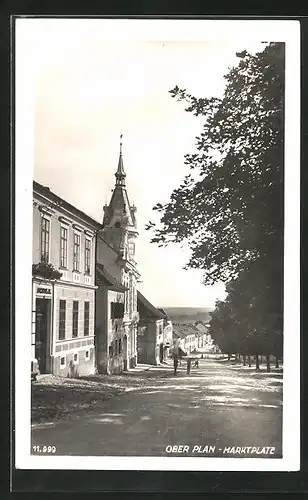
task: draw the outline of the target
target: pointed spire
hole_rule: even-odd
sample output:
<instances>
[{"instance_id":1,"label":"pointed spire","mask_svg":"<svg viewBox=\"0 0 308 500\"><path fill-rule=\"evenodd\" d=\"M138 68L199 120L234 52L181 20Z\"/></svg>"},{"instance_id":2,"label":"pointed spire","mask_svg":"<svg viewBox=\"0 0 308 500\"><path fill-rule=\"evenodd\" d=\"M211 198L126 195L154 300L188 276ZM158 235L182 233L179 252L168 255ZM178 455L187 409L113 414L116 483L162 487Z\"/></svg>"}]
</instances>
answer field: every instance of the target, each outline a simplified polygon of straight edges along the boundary
<instances>
[{"instance_id":1,"label":"pointed spire","mask_svg":"<svg viewBox=\"0 0 308 500\"><path fill-rule=\"evenodd\" d=\"M120 185L124 186L125 184L125 179L126 175L124 169L122 153L122 140L123 134L121 134L120 137L120 151L118 165L117 171L115 175L116 179L116 185Z\"/></svg>"}]
</instances>

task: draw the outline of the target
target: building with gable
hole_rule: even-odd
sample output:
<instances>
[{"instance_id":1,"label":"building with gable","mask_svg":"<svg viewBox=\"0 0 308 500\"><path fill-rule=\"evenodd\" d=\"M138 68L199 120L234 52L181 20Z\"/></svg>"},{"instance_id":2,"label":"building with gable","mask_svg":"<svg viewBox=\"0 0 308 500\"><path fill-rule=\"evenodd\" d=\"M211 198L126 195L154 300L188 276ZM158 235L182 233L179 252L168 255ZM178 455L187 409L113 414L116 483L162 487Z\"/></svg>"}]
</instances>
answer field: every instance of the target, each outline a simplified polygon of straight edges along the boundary
<instances>
[{"instance_id":1,"label":"building with gable","mask_svg":"<svg viewBox=\"0 0 308 500\"><path fill-rule=\"evenodd\" d=\"M164 350L164 334L167 318L166 314L162 310L158 309L154 306L138 291L137 293L138 303L138 310L140 319L138 326L138 362L141 363L157 365L165 359Z\"/></svg>"},{"instance_id":2,"label":"building with gable","mask_svg":"<svg viewBox=\"0 0 308 500\"><path fill-rule=\"evenodd\" d=\"M96 364L98 371L109 374L120 373L127 368L127 337L123 328L124 312L124 299L127 288L110 274L104 265L96 263L96 284L97 288L96 295L96 312L95 316L96 320Z\"/></svg>"},{"instance_id":3,"label":"building with gable","mask_svg":"<svg viewBox=\"0 0 308 500\"><path fill-rule=\"evenodd\" d=\"M171 318L167 314L164 309L160 308L157 309L165 315L164 323L163 340L162 344L160 344L160 362L165 361L170 357L173 346L173 326Z\"/></svg>"},{"instance_id":4,"label":"building with gable","mask_svg":"<svg viewBox=\"0 0 308 500\"><path fill-rule=\"evenodd\" d=\"M96 234L101 225L89 216L54 193L46 186L33 181L33 254L32 281L31 370L33 375L40 373L51 373L56 375L72 377L94 373L95 369L94 327L95 297L95 246Z\"/></svg>"},{"instance_id":5,"label":"building with gable","mask_svg":"<svg viewBox=\"0 0 308 500\"><path fill-rule=\"evenodd\" d=\"M120 307L112 305L122 300L119 294L116 300L112 299L109 305L107 327L104 320L102 311L107 298L103 298L102 284L98 286L96 306L97 316L97 367L100 372L108 372L110 366L112 373L133 368L137 362L137 325L139 317L137 307L137 284L140 278L135 259L135 251L136 239L138 235L136 219L136 207L130 204L126 188L126 175L124 170L122 150L122 142L121 140L118 166L115 176L115 184L109 205L105 205L102 227L97 233L97 249L96 253L98 274L102 266L123 288L123 314L120 324L113 315L111 308ZM115 340L121 340L121 352L113 348Z\"/></svg>"}]
</instances>

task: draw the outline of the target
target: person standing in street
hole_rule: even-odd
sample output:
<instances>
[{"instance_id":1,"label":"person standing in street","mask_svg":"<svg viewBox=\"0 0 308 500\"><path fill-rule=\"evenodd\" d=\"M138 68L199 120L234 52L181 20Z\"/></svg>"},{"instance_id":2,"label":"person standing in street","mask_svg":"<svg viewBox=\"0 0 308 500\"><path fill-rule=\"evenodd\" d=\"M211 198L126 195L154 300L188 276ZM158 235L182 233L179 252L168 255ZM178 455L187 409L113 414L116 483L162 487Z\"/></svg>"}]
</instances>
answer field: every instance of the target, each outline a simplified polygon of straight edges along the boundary
<instances>
[{"instance_id":1,"label":"person standing in street","mask_svg":"<svg viewBox=\"0 0 308 500\"><path fill-rule=\"evenodd\" d=\"M178 359L178 354L176 350L174 352L173 358L174 372L174 376L178 375L177 374L178 362L179 357Z\"/></svg>"},{"instance_id":2,"label":"person standing in street","mask_svg":"<svg viewBox=\"0 0 308 500\"><path fill-rule=\"evenodd\" d=\"M179 361L179 357L178 348L175 346L174 346L172 355L173 359L174 375L175 377L177 373L177 371Z\"/></svg>"},{"instance_id":3,"label":"person standing in street","mask_svg":"<svg viewBox=\"0 0 308 500\"><path fill-rule=\"evenodd\" d=\"M191 364L191 359L189 358L187 358L187 374L190 374Z\"/></svg>"}]
</instances>

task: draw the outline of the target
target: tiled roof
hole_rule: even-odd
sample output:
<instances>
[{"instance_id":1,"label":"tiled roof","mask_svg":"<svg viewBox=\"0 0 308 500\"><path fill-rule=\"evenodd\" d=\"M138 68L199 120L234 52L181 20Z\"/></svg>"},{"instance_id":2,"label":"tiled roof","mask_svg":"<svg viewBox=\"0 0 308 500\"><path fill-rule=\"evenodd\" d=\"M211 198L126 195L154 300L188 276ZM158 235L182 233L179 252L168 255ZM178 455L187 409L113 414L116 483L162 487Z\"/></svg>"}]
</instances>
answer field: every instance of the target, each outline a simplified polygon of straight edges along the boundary
<instances>
[{"instance_id":1,"label":"tiled roof","mask_svg":"<svg viewBox=\"0 0 308 500\"><path fill-rule=\"evenodd\" d=\"M102 284L111 288L114 290L121 292L124 292L128 289L123 285L110 274L102 264L98 263L96 265L96 273L97 285Z\"/></svg>"},{"instance_id":2,"label":"tiled roof","mask_svg":"<svg viewBox=\"0 0 308 500\"><path fill-rule=\"evenodd\" d=\"M163 313L149 302L138 290L137 293L137 298L140 303L157 318L166 319L166 315Z\"/></svg>"},{"instance_id":3,"label":"tiled roof","mask_svg":"<svg viewBox=\"0 0 308 500\"><path fill-rule=\"evenodd\" d=\"M178 337L183 338L184 338L190 335L195 335L199 336L201 334L200 333L196 327L191 325L180 324L173 324L173 334Z\"/></svg>"},{"instance_id":4,"label":"tiled roof","mask_svg":"<svg viewBox=\"0 0 308 500\"><path fill-rule=\"evenodd\" d=\"M92 225L97 230L101 228L102 226L100 223L88 215L56 194L50 190L50 188L39 183L33 180L33 192L40 194L47 197L55 203L58 207L62 207L67 210L74 213L79 217Z\"/></svg>"},{"instance_id":5,"label":"tiled roof","mask_svg":"<svg viewBox=\"0 0 308 500\"><path fill-rule=\"evenodd\" d=\"M158 309L161 313L165 315L166 319L170 320L170 318L166 312L165 312L163 308L158 308Z\"/></svg>"}]
</instances>

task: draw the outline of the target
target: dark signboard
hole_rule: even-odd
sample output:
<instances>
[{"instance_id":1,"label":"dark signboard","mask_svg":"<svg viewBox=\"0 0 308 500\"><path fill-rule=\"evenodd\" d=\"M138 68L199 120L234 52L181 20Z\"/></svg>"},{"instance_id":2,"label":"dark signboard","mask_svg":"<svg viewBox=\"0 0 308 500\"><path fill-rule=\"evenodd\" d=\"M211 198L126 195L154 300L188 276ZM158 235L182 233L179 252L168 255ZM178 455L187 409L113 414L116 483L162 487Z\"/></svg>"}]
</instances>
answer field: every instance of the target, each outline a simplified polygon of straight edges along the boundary
<instances>
[{"instance_id":1,"label":"dark signboard","mask_svg":"<svg viewBox=\"0 0 308 500\"><path fill-rule=\"evenodd\" d=\"M49 288L38 287L37 290L37 294L42 294L46 295L47 294L51 295L51 289Z\"/></svg>"}]
</instances>

